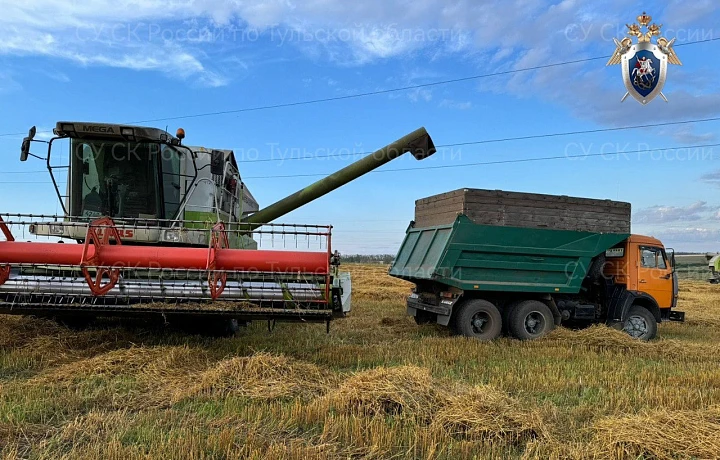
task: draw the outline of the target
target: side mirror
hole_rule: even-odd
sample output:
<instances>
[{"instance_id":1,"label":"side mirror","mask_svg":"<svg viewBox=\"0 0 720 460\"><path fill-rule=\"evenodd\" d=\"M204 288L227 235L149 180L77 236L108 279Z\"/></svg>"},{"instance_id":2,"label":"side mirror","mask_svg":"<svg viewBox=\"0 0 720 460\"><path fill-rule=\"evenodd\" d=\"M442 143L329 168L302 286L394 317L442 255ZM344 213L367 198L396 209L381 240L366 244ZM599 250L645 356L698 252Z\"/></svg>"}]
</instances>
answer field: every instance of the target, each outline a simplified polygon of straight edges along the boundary
<instances>
[{"instance_id":1,"label":"side mirror","mask_svg":"<svg viewBox=\"0 0 720 460\"><path fill-rule=\"evenodd\" d=\"M30 153L30 145L34 138L36 134L36 126L32 126L29 131L28 136L23 139L21 147L21 152L20 161L26 161Z\"/></svg>"},{"instance_id":2,"label":"side mirror","mask_svg":"<svg viewBox=\"0 0 720 460\"><path fill-rule=\"evenodd\" d=\"M27 137L25 138L24 138L22 142L21 149L20 161L26 161L29 155L30 151L30 144L31 140Z\"/></svg>"},{"instance_id":3,"label":"side mirror","mask_svg":"<svg viewBox=\"0 0 720 460\"><path fill-rule=\"evenodd\" d=\"M672 248L666 248L666 253L668 256L669 262L674 273L676 270L675 250Z\"/></svg>"},{"instance_id":4,"label":"side mirror","mask_svg":"<svg viewBox=\"0 0 720 460\"><path fill-rule=\"evenodd\" d=\"M675 254L673 250L671 257L671 261L673 273L674 271L675 273L677 265L676 267L676 265Z\"/></svg>"}]
</instances>

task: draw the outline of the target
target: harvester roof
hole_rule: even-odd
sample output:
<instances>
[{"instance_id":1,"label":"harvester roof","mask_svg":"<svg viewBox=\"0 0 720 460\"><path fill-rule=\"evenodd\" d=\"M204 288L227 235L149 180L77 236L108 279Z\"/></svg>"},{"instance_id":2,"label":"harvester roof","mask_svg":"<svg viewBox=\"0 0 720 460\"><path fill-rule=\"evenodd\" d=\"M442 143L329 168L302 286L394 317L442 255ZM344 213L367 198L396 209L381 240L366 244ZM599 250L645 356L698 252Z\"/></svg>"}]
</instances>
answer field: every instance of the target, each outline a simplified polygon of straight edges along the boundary
<instances>
[{"instance_id":1,"label":"harvester roof","mask_svg":"<svg viewBox=\"0 0 720 460\"><path fill-rule=\"evenodd\" d=\"M59 121L53 132L58 136L62 137L83 138L117 140L137 142L154 142L175 145L180 145L181 141L167 132L156 128L93 122L77 122Z\"/></svg>"}]
</instances>

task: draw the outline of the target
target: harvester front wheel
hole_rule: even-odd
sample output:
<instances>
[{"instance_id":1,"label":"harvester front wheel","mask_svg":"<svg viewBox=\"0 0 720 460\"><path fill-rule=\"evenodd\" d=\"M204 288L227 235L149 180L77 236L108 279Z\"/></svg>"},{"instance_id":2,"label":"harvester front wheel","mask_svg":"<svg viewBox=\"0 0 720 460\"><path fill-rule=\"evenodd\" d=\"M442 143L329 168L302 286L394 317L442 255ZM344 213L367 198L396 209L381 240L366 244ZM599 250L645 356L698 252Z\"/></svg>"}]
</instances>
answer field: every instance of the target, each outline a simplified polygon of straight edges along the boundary
<instances>
[{"instance_id":1,"label":"harvester front wheel","mask_svg":"<svg viewBox=\"0 0 720 460\"><path fill-rule=\"evenodd\" d=\"M521 340L532 340L542 337L554 329L555 324L553 315L549 307L542 302L535 300L527 300L514 305L509 314L508 329L511 335Z\"/></svg>"},{"instance_id":2,"label":"harvester front wheel","mask_svg":"<svg viewBox=\"0 0 720 460\"><path fill-rule=\"evenodd\" d=\"M76 330L82 330L86 329L91 326L95 319L95 316L83 315L57 315L53 318L57 323L69 329Z\"/></svg>"},{"instance_id":3,"label":"harvester front wheel","mask_svg":"<svg viewBox=\"0 0 720 460\"><path fill-rule=\"evenodd\" d=\"M500 312L496 306L485 300L477 299L465 300L460 306L455 315L454 328L456 332L464 336L485 341L493 340L499 337L502 331L502 317Z\"/></svg>"},{"instance_id":4,"label":"harvester front wheel","mask_svg":"<svg viewBox=\"0 0 720 460\"><path fill-rule=\"evenodd\" d=\"M221 317L199 317L188 315L175 318L171 322L176 327L187 333L210 337L232 337L237 333L240 327L240 323L237 319Z\"/></svg>"}]
</instances>

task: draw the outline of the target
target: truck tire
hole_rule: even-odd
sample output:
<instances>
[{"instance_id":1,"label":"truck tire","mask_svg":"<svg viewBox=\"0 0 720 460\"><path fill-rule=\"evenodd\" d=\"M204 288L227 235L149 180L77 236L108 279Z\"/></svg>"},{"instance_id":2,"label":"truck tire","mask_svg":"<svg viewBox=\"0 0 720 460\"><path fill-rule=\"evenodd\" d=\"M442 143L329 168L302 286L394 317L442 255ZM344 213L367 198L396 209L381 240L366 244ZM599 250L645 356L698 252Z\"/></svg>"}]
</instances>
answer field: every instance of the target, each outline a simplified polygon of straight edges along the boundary
<instances>
[{"instance_id":1,"label":"truck tire","mask_svg":"<svg viewBox=\"0 0 720 460\"><path fill-rule=\"evenodd\" d=\"M555 325L552 312L548 306L542 302L535 300L526 300L515 305L509 313L509 318L508 329L511 335L521 340L532 340L542 337L554 329Z\"/></svg>"},{"instance_id":2,"label":"truck tire","mask_svg":"<svg viewBox=\"0 0 720 460\"><path fill-rule=\"evenodd\" d=\"M606 263L606 259L605 254L600 254L594 258L592 262L588 271L587 277L592 283L600 282L604 275L604 268Z\"/></svg>"},{"instance_id":3,"label":"truck tire","mask_svg":"<svg viewBox=\"0 0 720 460\"><path fill-rule=\"evenodd\" d=\"M632 337L645 341L655 338L657 334L657 321L653 314L647 309L639 305L632 305L629 310L626 318L623 324L622 330Z\"/></svg>"},{"instance_id":4,"label":"truck tire","mask_svg":"<svg viewBox=\"0 0 720 460\"><path fill-rule=\"evenodd\" d=\"M504 305L501 311L502 319L502 331L505 336L511 335L509 328L510 318L510 314L518 304L522 302L522 300L516 300L509 302Z\"/></svg>"},{"instance_id":5,"label":"truck tire","mask_svg":"<svg viewBox=\"0 0 720 460\"><path fill-rule=\"evenodd\" d=\"M456 313L454 321L454 329L457 333L469 338L473 338L484 341L494 340L500 336L502 331L502 318L500 312L496 306L486 300L476 299L471 299L463 302Z\"/></svg>"}]
</instances>

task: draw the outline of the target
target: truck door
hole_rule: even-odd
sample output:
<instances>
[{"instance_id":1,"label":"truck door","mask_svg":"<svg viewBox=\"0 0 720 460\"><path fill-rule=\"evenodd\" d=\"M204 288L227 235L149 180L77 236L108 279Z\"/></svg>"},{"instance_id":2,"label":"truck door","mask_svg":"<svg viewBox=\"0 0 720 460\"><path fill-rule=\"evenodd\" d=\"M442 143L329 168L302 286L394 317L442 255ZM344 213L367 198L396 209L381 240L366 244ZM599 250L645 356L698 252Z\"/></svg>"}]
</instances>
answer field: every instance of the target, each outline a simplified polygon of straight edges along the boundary
<instances>
[{"instance_id":1,"label":"truck door","mask_svg":"<svg viewBox=\"0 0 720 460\"><path fill-rule=\"evenodd\" d=\"M660 308L671 308L673 301L673 291L672 268L668 262L663 249L659 247L643 246L639 246L638 281L638 290L646 293L654 298Z\"/></svg>"}]
</instances>

